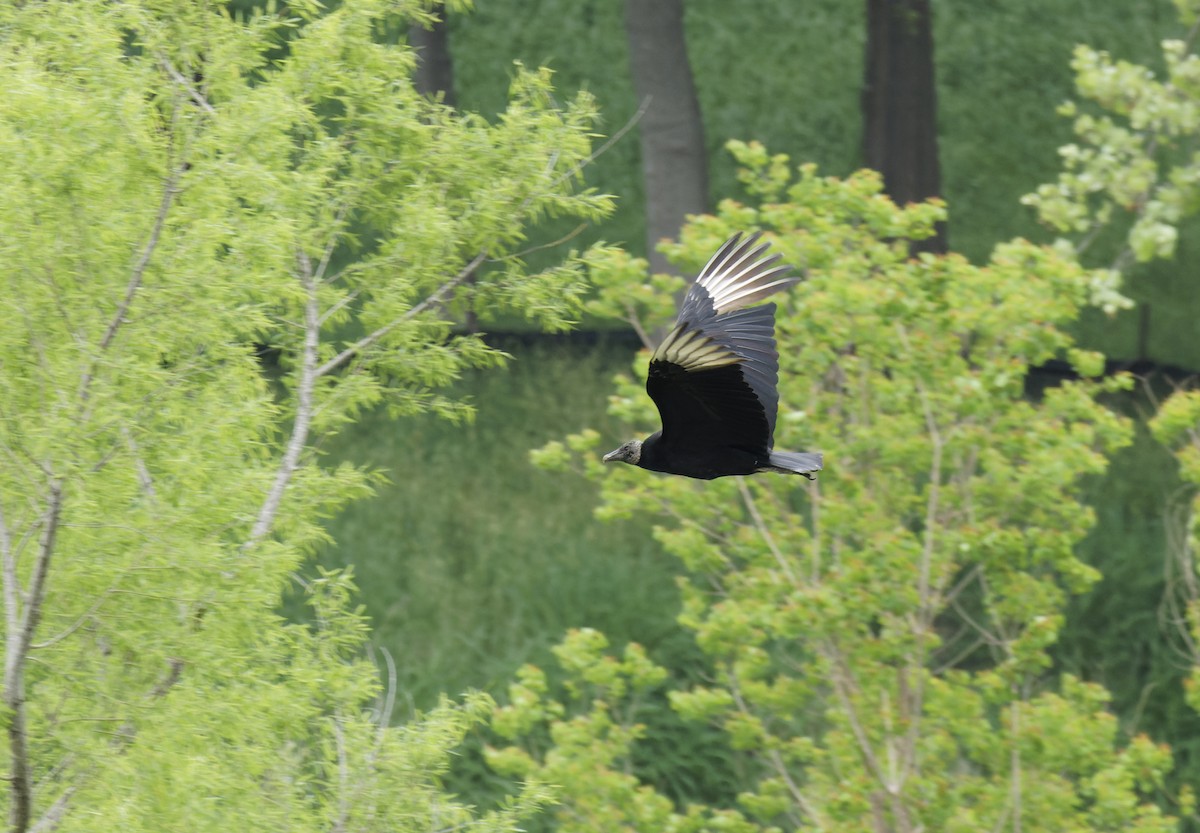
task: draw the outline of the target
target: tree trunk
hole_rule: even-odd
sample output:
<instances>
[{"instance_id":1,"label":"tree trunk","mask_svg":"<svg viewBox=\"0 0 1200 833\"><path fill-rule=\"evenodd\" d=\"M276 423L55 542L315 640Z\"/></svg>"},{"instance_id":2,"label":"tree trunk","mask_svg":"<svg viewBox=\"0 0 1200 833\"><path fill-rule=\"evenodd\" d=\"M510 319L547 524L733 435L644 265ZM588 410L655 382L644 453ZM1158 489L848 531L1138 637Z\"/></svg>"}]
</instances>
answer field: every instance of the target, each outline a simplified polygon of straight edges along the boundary
<instances>
[{"instance_id":1,"label":"tree trunk","mask_svg":"<svg viewBox=\"0 0 1200 833\"><path fill-rule=\"evenodd\" d=\"M448 45L448 35L445 12L443 7L435 24L429 29L417 24L409 27L409 43L416 52L418 60L413 80L417 92L435 98L439 96L446 105L455 106L456 102L454 90L453 67Z\"/></svg>"},{"instance_id":2,"label":"tree trunk","mask_svg":"<svg viewBox=\"0 0 1200 833\"><path fill-rule=\"evenodd\" d=\"M449 49L448 31L445 6L442 6L438 11L438 17L431 29L414 23L409 30L409 43L417 55L417 63L413 78L415 88L421 94L440 101L451 107L456 107L452 59ZM465 306L463 326L468 333L476 333L480 330L475 301L475 288L476 278L473 272L467 279L461 296Z\"/></svg>"},{"instance_id":3,"label":"tree trunk","mask_svg":"<svg viewBox=\"0 0 1200 833\"><path fill-rule=\"evenodd\" d=\"M864 129L863 152L865 165L883 174L886 193L899 205L940 195L934 55L930 0L867 0L867 34L864 88L862 98ZM937 236L913 246L916 251L946 251L946 228L940 223Z\"/></svg>"},{"instance_id":4,"label":"tree trunk","mask_svg":"<svg viewBox=\"0 0 1200 833\"><path fill-rule=\"evenodd\" d=\"M687 214L704 213L708 207L707 163L702 121L685 44L683 22L683 0L626 0L625 7L632 79L638 100L646 106L639 127L645 195L648 258L653 272L674 271L655 247L662 238L676 238Z\"/></svg>"}]
</instances>

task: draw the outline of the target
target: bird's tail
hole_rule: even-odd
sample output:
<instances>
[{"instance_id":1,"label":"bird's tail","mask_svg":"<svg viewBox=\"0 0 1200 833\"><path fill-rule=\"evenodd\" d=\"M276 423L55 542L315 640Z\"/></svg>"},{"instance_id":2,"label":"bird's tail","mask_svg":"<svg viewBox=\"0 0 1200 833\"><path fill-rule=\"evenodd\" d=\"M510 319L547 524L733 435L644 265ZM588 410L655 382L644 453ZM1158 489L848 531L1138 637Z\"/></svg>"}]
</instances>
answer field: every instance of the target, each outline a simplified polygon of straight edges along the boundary
<instances>
[{"instance_id":1,"label":"bird's tail","mask_svg":"<svg viewBox=\"0 0 1200 833\"><path fill-rule=\"evenodd\" d=\"M764 470L786 473L799 474L811 479L813 474L822 469L823 455L819 453L803 452L789 452L771 451L769 459L769 465Z\"/></svg>"}]
</instances>

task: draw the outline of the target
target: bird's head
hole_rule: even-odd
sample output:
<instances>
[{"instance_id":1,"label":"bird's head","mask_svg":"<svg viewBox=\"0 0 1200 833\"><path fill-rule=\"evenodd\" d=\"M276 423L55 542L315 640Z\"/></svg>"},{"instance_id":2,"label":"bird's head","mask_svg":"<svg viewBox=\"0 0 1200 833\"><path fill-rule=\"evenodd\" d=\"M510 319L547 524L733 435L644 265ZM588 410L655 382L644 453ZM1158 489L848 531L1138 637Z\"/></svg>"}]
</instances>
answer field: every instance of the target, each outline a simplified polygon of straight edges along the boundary
<instances>
[{"instance_id":1,"label":"bird's head","mask_svg":"<svg viewBox=\"0 0 1200 833\"><path fill-rule=\"evenodd\" d=\"M643 442L640 440L630 440L622 445L618 448L604 455L602 459L604 463L615 462L624 462L633 465L637 465L640 461Z\"/></svg>"}]
</instances>

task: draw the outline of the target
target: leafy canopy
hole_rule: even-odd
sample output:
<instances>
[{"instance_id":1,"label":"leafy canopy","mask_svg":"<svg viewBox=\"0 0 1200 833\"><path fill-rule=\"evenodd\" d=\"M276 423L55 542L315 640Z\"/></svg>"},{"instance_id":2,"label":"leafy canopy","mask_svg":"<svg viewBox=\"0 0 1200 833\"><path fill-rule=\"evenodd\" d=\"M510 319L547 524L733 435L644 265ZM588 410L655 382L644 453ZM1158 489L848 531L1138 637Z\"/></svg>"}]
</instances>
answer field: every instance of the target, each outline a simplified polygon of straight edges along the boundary
<instances>
[{"instance_id":1,"label":"leafy canopy","mask_svg":"<svg viewBox=\"0 0 1200 833\"><path fill-rule=\"evenodd\" d=\"M536 451L534 460L550 468L573 467L600 483L603 517L651 514L657 538L683 565L681 617L711 664L711 684L665 692L680 715L721 726L738 756L728 775L740 788L736 808L665 807L627 774L629 750L637 741L637 705L663 681L628 653L620 662L604 656L594 638L570 635L560 648L571 689L554 693L535 670L525 670L493 727L514 746L493 752L494 766L511 775L563 782L567 801L557 817L561 831L614 830L613 810L595 808L587 797L594 782L623 790L624 822L632 829L705 830L1172 830L1176 823L1155 803L1171 765L1170 751L1140 736L1123 745L1103 687L1051 672L1048 651L1061 627L1063 603L1099 578L1073 551L1093 519L1080 497L1080 480L1104 470L1107 453L1129 441L1130 424L1102 407L1096 397L1129 386L1128 378L1099 379L1103 357L1077 348L1065 330L1108 277L1080 267L1069 247L1003 242L980 267L957 256L908 255L910 242L928 236L945 211L937 202L898 208L882 194L879 176L866 171L844 180L822 177L752 144L732 144L755 205L724 201L716 215L695 218L668 252L681 266L696 269L732 230L763 228L807 280L780 299L781 407L776 440L780 447L822 450L827 467L812 485L772 477L728 478L703 484L599 463L601 437L589 430ZM616 255L596 278L604 293L596 305L652 331L667 314L649 287L624 284L645 267ZM639 430L657 419L642 387L645 353L632 377L618 378L611 411ZM1064 358L1079 376L1037 392L1025 389L1030 368ZM578 688L604 674L618 676L590 695Z\"/></svg>"},{"instance_id":2,"label":"leafy canopy","mask_svg":"<svg viewBox=\"0 0 1200 833\"><path fill-rule=\"evenodd\" d=\"M491 708L484 696L444 705L401 729L387 729L393 696L362 656L365 626L344 573L301 579L313 605L312 625L289 624L275 610L307 552L322 538L320 519L371 487L364 470L318 465L318 441L370 405L469 417L470 407L437 391L466 367L494 365L504 357L477 338L452 333L456 303L468 281L478 301L559 329L578 314L583 283L579 257L530 275L520 259L533 224L550 215L594 219L609 211L609 198L580 188L596 114L588 95L557 100L547 71L513 70L509 105L493 122L420 98L409 79L415 57L407 47L383 44L387 30L429 17L424 3L348 0L328 10L311 1L235 13L222 2L44 2L4 4L0 16L0 240L5 265L0 286L9 314L0 332L0 549L5 617L5 801L12 829L348 829L510 829L546 796L535 784L484 818L440 790L451 749Z\"/></svg>"}]
</instances>

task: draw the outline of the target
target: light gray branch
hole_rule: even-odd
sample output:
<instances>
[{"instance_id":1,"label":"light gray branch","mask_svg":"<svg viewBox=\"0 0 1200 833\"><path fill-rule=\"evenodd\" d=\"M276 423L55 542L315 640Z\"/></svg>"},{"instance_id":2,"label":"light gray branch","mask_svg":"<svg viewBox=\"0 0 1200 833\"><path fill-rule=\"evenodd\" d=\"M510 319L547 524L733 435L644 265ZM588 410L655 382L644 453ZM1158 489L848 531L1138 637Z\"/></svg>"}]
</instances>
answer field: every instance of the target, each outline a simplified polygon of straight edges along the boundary
<instances>
[{"instance_id":1,"label":"light gray branch","mask_svg":"<svg viewBox=\"0 0 1200 833\"><path fill-rule=\"evenodd\" d=\"M918 768L917 755L923 710L929 635L935 614L931 581L932 565L939 523L942 470L945 441L937 420L926 388L918 378L915 383L926 427L932 446L929 476L929 485L921 555L919 560L918 589L919 610L916 625L916 655L909 667L916 680L911 702L904 704L909 722L901 784ZM913 352L905 327L897 323L897 332L906 351Z\"/></svg>"},{"instance_id":2,"label":"light gray branch","mask_svg":"<svg viewBox=\"0 0 1200 833\"><path fill-rule=\"evenodd\" d=\"M360 339L315 369L315 377L319 378L336 369L378 341L401 324L413 318L441 301L456 287L468 279L486 259L486 251L480 251L457 275L443 284L422 301L388 323Z\"/></svg>"},{"instance_id":3,"label":"light gray branch","mask_svg":"<svg viewBox=\"0 0 1200 833\"><path fill-rule=\"evenodd\" d=\"M71 786L66 788L63 792L46 811L42 816L30 829L30 833L49 833L58 827L66 811L75 792L75 787Z\"/></svg>"},{"instance_id":4,"label":"light gray branch","mask_svg":"<svg viewBox=\"0 0 1200 833\"><path fill-rule=\"evenodd\" d=\"M261 541L271 529L286 489L299 466L300 457L306 445L314 410L315 383L318 376L317 365L320 327L316 278L308 255L301 249L297 254L300 278L306 292L304 336L301 367L297 389L297 410L290 438L273 483L262 505L249 537L242 549L247 550Z\"/></svg>"},{"instance_id":5,"label":"light gray branch","mask_svg":"<svg viewBox=\"0 0 1200 833\"><path fill-rule=\"evenodd\" d=\"M159 59L160 64L170 77L186 91L191 99L207 113L214 116L217 112L204 97L173 65L165 56L160 54Z\"/></svg>"},{"instance_id":6,"label":"light gray branch","mask_svg":"<svg viewBox=\"0 0 1200 833\"><path fill-rule=\"evenodd\" d=\"M777 546L766 524L746 483L745 477L738 475L736 479L743 500L759 533L789 582L794 585L797 583L795 574L782 553Z\"/></svg>"},{"instance_id":7,"label":"light gray branch","mask_svg":"<svg viewBox=\"0 0 1200 833\"><path fill-rule=\"evenodd\" d=\"M349 816L350 797L349 792L349 769L345 741L340 717L335 716L333 724L338 763L338 815L332 827L333 833L345 833L347 820Z\"/></svg>"},{"instance_id":8,"label":"light gray branch","mask_svg":"<svg viewBox=\"0 0 1200 833\"><path fill-rule=\"evenodd\" d=\"M20 598L21 591L16 573L16 555L2 506L0 506L0 562L3 572L3 595L5 612L6 632L10 637L19 630Z\"/></svg>"},{"instance_id":9,"label":"light gray branch","mask_svg":"<svg viewBox=\"0 0 1200 833\"><path fill-rule=\"evenodd\" d=\"M822 831L828 828L828 822L818 808L809 801L798 784L792 776L777 748L771 747L768 755L771 765L786 785L789 793L817 831ZM727 670L730 681L730 692L739 711L748 716L752 715L749 705L745 700L734 670L730 666Z\"/></svg>"},{"instance_id":10,"label":"light gray branch","mask_svg":"<svg viewBox=\"0 0 1200 833\"><path fill-rule=\"evenodd\" d=\"M170 171L165 181L158 209L148 238L132 267L130 277L124 294L98 345L97 356L81 379L79 398L82 403L87 401L100 355L108 349L125 319L133 300L142 284L146 270L159 243L166 219L179 189L178 184L183 171L182 166L171 161L173 150L168 148ZM174 132L172 127L172 146Z\"/></svg>"},{"instance_id":11,"label":"light gray branch","mask_svg":"<svg viewBox=\"0 0 1200 833\"><path fill-rule=\"evenodd\" d=\"M120 431L133 457L134 464L137 472L140 484L145 494L152 498L156 496L153 480L147 467L141 455L137 444L127 426L121 425Z\"/></svg>"}]
</instances>

